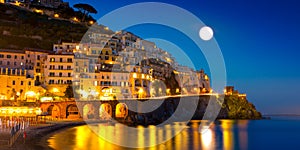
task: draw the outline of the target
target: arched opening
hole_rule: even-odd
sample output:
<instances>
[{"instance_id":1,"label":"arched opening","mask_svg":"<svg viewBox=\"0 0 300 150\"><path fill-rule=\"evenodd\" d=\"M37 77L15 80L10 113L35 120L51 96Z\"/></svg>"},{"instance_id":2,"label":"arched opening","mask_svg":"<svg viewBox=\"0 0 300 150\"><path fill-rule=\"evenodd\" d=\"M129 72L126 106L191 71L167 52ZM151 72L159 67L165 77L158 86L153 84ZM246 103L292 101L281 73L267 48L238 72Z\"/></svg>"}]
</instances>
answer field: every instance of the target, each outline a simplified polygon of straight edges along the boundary
<instances>
[{"instance_id":1,"label":"arched opening","mask_svg":"<svg viewBox=\"0 0 300 150\"><path fill-rule=\"evenodd\" d=\"M66 110L66 118L69 119L78 119L79 118L79 114L78 107L76 105L72 104L73 105L69 105Z\"/></svg>"},{"instance_id":2,"label":"arched opening","mask_svg":"<svg viewBox=\"0 0 300 150\"><path fill-rule=\"evenodd\" d=\"M135 82L135 87L141 87L141 81L138 79L136 79Z\"/></svg>"},{"instance_id":3,"label":"arched opening","mask_svg":"<svg viewBox=\"0 0 300 150\"><path fill-rule=\"evenodd\" d=\"M52 116L52 118L57 118L57 120L60 116L60 112L59 107L55 105L50 105L52 106L49 106L47 110L48 116Z\"/></svg>"},{"instance_id":4,"label":"arched opening","mask_svg":"<svg viewBox=\"0 0 300 150\"><path fill-rule=\"evenodd\" d=\"M105 104L101 104L99 110L99 117L102 119L107 120L111 119L112 113L112 108L110 104L106 103Z\"/></svg>"},{"instance_id":5,"label":"arched opening","mask_svg":"<svg viewBox=\"0 0 300 150\"><path fill-rule=\"evenodd\" d=\"M124 103L119 103L118 105L117 103L116 109L116 113L115 114L116 118L125 118L128 114L128 108L126 104Z\"/></svg>"},{"instance_id":6,"label":"arched opening","mask_svg":"<svg viewBox=\"0 0 300 150\"><path fill-rule=\"evenodd\" d=\"M93 119L94 117L94 110L93 105L89 104L85 104L87 105L84 105L83 110L83 119Z\"/></svg>"}]
</instances>

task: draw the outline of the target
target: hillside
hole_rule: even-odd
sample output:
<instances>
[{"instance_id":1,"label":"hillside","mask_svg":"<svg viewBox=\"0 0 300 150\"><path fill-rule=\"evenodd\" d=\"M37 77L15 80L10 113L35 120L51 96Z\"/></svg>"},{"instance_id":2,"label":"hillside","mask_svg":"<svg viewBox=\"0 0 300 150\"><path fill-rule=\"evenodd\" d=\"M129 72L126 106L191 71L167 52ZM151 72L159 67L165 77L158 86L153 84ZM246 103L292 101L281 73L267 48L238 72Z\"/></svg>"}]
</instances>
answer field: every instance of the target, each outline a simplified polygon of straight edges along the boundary
<instances>
[{"instance_id":1,"label":"hillside","mask_svg":"<svg viewBox=\"0 0 300 150\"><path fill-rule=\"evenodd\" d=\"M77 23L73 23L67 20L61 20L52 18L48 16L25 10L19 7L11 5L0 4L0 49L8 48L9 49L22 49L26 47L43 49L47 50L51 50L53 43L57 43L59 41L69 42L73 41L76 42L80 41L82 37L88 29L87 25Z\"/></svg>"},{"instance_id":2,"label":"hillside","mask_svg":"<svg viewBox=\"0 0 300 150\"><path fill-rule=\"evenodd\" d=\"M222 105L222 108L220 112L219 118L234 119L261 119L262 117L261 113L257 110L255 106L244 97L240 97L236 95L227 95L226 97L225 95L224 101Z\"/></svg>"}]
</instances>

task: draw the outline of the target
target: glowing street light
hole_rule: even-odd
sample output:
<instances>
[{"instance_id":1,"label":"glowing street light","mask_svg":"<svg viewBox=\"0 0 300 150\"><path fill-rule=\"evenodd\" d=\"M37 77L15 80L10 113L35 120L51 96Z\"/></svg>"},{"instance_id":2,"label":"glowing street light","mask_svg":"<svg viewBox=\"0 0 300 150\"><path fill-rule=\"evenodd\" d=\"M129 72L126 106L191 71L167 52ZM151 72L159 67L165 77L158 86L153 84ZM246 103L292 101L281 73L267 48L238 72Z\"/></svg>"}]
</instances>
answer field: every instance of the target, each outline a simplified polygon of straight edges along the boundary
<instances>
[{"instance_id":1,"label":"glowing street light","mask_svg":"<svg viewBox=\"0 0 300 150\"><path fill-rule=\"evenodd\" d=\"M26 97L35 97L36 95L37 94L33 91L29 91L25 93Z\"/></svg>"},{"instance_id":2,"label":"glowing street light","mask_svg":"<svg viewBox=\"0 0 300 150\"><path fill-rule=\"evenodd\" d=\"M52 91L54 93L58 93L59 91L59 89L57 88L53 88Z\"/></svg>"},{"instance_id":3,"label":"glowing street light","mask_svg":"<svg viewBox=\"0 0 300 150\"><path fill-rule=\"evenodd\" d=\"M56 18L59 18L59 14L54 14L55 19Z\"/></svg>"}]
</instances>

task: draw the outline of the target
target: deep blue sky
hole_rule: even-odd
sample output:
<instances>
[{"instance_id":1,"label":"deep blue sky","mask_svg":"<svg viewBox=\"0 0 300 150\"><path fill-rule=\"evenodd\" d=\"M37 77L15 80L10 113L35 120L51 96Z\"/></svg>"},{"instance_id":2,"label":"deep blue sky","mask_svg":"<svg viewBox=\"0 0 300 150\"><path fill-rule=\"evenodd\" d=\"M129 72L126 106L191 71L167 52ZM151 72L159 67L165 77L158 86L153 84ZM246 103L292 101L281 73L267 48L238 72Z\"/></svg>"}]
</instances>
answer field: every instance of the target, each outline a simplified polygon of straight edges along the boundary
<instances>
[{"instance_id":1,"label":"deep blue sky","mask_svg":"<svg viewBox=\"0 0 300 150\"><path fill-rule=\"evenodd\" d=\"M300 92L300 34L300 1L294 0L282 0L278 1L270 0L251 0L247 1L235 0L224 1L208 0L163 0L155 2L161 2L173 4L183 8L189 11L198 17L207 25L213 28L215 33L215 37L222 51L226 64L228 85L234 85L240 92L244 92L248 94L248 99L255 104L258 109L265 114L272 113L295 113L300 114L300 100L299 96ZM168 35L176 34L173 30L165 27L150 25L131 27L128 29L143 38L155 37L169 40L179 45L181 48L186 49L188 55L193 58L198 57L197 54L191 54L188 49L195 48L186 40L179 40ZM96 15L93 15L96 19L113 10L126 5L146 1L129 0L69 0L71 6L76 3L87 3L92 5L100 12ZM203 68L207 70L206 64L203 62ZM203 59L200 53L198 58Z\"/></svg>"}]
</instances>

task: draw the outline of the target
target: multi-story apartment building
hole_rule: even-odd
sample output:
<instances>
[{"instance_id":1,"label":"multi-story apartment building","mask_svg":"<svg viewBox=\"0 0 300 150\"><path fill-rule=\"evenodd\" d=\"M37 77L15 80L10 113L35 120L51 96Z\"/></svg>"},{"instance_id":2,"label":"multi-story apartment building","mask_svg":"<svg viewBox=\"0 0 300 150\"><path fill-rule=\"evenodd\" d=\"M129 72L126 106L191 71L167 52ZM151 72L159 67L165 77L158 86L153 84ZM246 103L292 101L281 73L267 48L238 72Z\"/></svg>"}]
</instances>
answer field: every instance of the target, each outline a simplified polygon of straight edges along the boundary
<instances>
[{"instance_id":1,"label":"multi-story apartment building","mask_svg":"<svg viewBox=\"0 0 300 150\"><path fill-rule=\"evenodd\" d=\"M36 86L41 84L43 80L43 67L44 59L49 52L43 50L23 49L25 50L0 50L0 65L3 69L2 70L2 75L3 81L8 81L3 83L1 89L2 91L9 90L10 92L19 93L18 98L23 100L26 99L28 100L26 93L32 93L28 95L41 94L44 90ZM10 99L11 93L6 92L6 98ZM7 88L4 87L7 86Z\"/></svg>"},{"instance_id":2,"label":"multi-story apartment building","mask_svg":"<svg viewBox=\"0 0 300 150\"><path fill-rule=\"evenodd\" d=\"M52 53L51 51L35 49L29 49L27 48L23 51L25 51L25 69L29 70L27 76L31 78L34 78L35 82L34 84L37 85L41 85L44 81L44 64L46 60L48 54Z\"/></svg>"},{"instance_id":3,"label":"multi-story apartment building","mask_svg":"<svg viewBox=\"0 0 300 150\"><path fill-rule=\"evenodd\" d=\"M25 69L25 51L23 50L1 50L0 55L0 65L1 67L12 68L12 69L16 68Z\"/></svg>"},{"instance_id":4,"label":"multi-story apartment building","mask_svg":"<svg viewBox=\"0 0 300 150\"><path fill-rule=\"evenodd\" d=\"M208 76L204 71L202 68L201 70L196 72L196 73L198 80L199 84L198 82L198 90L199 88L201 93L206 93L211 92L209 93L213 92L210 90L212 90L210 86L210 80Z\"/></svg>"},{"instance_id":5,"label":"multi-story apartment building","mask_svg":"<svg viewBox=\"0 0 300 150\"><path fill-rule=\"evenodd\" d=\"M131 92L129 78L130 80L130 73L128 72L100 72L98 77L97 84L99 86L100 86L101 99L118 99L131 98L132 96Z\"/></svg>"},{"instance_id":6,"label":"multi-story apartment building","mask_svg":"<svg viewBox=\"0 0 300 150\"><path fill-rule=\"evenodd\" d=\"M73 74L74 62L74 55L72 54L49 54L45 63L44 72L45 78L44 85L51 91L57 95L62 96L64 96L64 93L66 89L69 84L72 84L73 78L74 72Z\"/></svg>"},{"instance_id":7,"label":"multi-story apartment building","mask_svg":"<svg viewBox=\"0 0 300 150\"><path fill-rule=\"evenodd\" d=\"M35 86L34 83L34 79L32 78L27 78L26 73L27 75L27 70L21 69L0 68L0 82L1 80L0 89L0 99L3 100L21 100L34 101L38 99L39 95L43 94L45 92L43 88Z\"/></svg>"},{"instance_id":8,"label":"multi-story apartment building","mask_svg":"<svg viewBox=\"0 0 300 150\"><path fill-rule=\"evenodd\" d=\"M63 96L67 86L72 85L75 90L75 95L82 100L100 99L118 99L135 97L140 98L158 96L156 92L152 92L156 90L166 94L158 94L158 95L183 94L196 94L210 92L211 90L208 77L203 70L197 72L188 67L179 65L172 56L171 54L159 48L152 42L144 40L129 32L122 31L111 34L92 33L88 36L92 42L82 43L62 43L53 45L53 51L36 50L32 49L16 50L0 50L0 66L9 69L20 69L27 72L22 76L26 77L22 83L30 81L33 86L40 86L46 89L48 93L52 93L51 95ZM155 85L157 81L161 81L167 89L161 90ZM177 88L175 93L172 88Z\"/></svg>"},{"instance_id":9,"label":"multi-story apartment building","mask_svg":"<svg viewBox=\"0 0 300 150\"><path fill-rule=\"evenodd\" d=\"M132 96L136 98L143 98L152 96L150 92L151 88L150 90L151 81L155 80L153 79L151 70L149 68L147 69L144 67L139 66L135 66L131 72L130 75L129 79L130 83L131 91Z\"/></svg>"}]
</instances>

